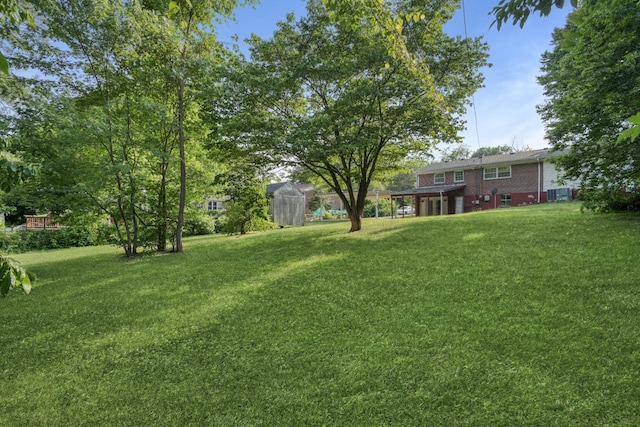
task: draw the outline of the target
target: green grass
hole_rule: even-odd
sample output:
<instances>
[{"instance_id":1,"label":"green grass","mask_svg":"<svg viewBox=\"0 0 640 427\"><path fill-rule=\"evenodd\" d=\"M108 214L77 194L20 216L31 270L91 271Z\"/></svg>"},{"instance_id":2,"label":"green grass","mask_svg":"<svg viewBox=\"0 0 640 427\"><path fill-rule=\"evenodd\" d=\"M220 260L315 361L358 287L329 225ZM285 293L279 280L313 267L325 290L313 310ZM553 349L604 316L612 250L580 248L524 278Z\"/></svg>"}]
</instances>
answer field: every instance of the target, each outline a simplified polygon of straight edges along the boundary
<instances>
[{"instance_id":1,"label":"green grass","mask_svg":"<svg viewBox=\"0 0 640 427\"><path fill-rule=\"evenodd\" d=\"M115 247L99 247L26 254L16 257L40 277L29 296L15 292L0 302L0 383L1 389L0 426L189 425L280 426L284 425L511 426L640 426L640 220L639 216L582 214L577 204L548 204L445 217L365 221L363 232L347 234L347 223L328 223L237 237L215 236L187 239L184 253L123 259Z\"/></svg>"}]
</instances>

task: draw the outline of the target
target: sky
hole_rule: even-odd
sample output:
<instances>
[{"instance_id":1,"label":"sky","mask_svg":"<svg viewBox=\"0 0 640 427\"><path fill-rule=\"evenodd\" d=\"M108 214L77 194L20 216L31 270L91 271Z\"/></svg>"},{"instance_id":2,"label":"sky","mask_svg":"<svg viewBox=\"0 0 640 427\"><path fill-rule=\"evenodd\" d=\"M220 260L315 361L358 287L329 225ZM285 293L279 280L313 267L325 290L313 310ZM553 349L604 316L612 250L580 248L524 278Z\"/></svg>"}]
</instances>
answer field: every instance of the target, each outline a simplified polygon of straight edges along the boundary
<instances>
[{"instance_id":1,"label":"sky","mask_svg":"<svg viewBox=\"0 0 640 427\"><path fill-rule=\"evenodd\" d=\"M514 146L519 149L537 149L549 147L544 138L544 126L535 110L544 100L542 88L535 81L540 72L540 56L550 48L551 35L554 28L564 26L567 14L572 10L569 6L559 9L553 9L549 17L530 16L523 28L505 23L498 32L496 25L490 28L493 18L489 13L498 0L466 0L464 14L462 7L444 29L450 34L464 36L466 19L466 34L470 37L482 36L484 41L489 45L489 62L493 65L480 70L485 77L484 86L474 94L475 108L469 107L465 117L467 129L460 134L463 144L473 151L480 147L504 145ZM253 8L239 8L236 13L236 21L220 24L217 30L220 41L233 43L232 35L237 34L240 41L254 33L263 38L269 38L276 29L276 23L284 19L287 13L294 12L297 18L304 15L306 2L302 0L261 0L261 4Z\"/></svg>"}]
</instances>

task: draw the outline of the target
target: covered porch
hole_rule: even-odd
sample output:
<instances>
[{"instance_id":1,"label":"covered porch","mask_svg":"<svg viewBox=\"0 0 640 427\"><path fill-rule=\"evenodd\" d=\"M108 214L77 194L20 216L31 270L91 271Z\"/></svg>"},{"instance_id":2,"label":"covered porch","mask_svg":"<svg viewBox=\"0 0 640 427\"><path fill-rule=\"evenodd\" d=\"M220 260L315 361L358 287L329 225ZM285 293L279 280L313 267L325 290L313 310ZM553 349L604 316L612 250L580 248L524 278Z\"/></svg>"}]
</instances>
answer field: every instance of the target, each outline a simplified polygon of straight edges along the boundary
<instances>
[{"instance_id":1,"label":"covered porch","mask_svg":"<svg viewBox=\"0 0 640 427\"><path fill-rule=\"evenodd\" d=\"M393 207L393 201L401 197L404 202L404 206L410 205L414 208L416 216L428 216L464 213L464 184L456 185L441 185L415 188L415 189L393 192L391 193L392 203L392 212L398 216L403 216L396 214L396 208Z\"/></svg>"}]
</instances>

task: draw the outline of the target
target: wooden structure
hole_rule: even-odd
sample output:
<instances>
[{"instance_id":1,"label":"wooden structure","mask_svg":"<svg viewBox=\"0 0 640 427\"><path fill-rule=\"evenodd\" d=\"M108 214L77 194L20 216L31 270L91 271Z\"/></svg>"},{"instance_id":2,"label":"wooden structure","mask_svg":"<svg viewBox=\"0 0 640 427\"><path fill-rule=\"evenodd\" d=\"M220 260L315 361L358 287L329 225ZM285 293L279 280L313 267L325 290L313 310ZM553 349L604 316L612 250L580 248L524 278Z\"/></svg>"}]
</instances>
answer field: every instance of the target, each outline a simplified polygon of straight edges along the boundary
<instances>
[{"instance_id":1,"label":"wooden structure","mask_svg":"<svg viewBox=\"0 0 640 427\"><path fill-rule=\"evenodd\" d=\"M285 182L267 185L266 192L270 202L269 211L272 221L281 227L295 225L299 226L304 225L305 219L305 195L290 182Z\"/></svg>"},{"instance_id":2,"label":"wooden structure","mask_svg":"<svg viewBox=\"0 0 640 427\"><path fill-rule=\"evenodd\" d=\"M26 231L35 230L52 230L59 229L60 225L52 218L47 215L25 215L26 223Z\"/></svg>"}]
</instances>

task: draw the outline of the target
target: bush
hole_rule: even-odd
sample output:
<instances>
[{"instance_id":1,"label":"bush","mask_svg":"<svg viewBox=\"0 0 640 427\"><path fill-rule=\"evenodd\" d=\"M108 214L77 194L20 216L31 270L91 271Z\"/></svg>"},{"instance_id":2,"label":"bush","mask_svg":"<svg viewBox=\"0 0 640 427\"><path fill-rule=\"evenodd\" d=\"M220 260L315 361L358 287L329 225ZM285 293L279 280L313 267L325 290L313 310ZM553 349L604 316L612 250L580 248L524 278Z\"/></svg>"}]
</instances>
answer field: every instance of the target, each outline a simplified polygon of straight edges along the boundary
<instances>
[{"instance_id":1,"label":"bush","mask_svg":"<svg viewBox=\"0 0 640 427\"><path fill-rule=\"evenodd\" d=\"M206 215L201 215L196 217L190 218L185 221L185 225L183 230L185 236L194 236L211 234L215 232L215 226L217 222L214 218Z\"/></svg>"},{"instance_id":2,"label":"bush","mask_svg":"<svg viewBox=\"0 0 640 427\"><path fill-rule=\"evenodd\" d=\"M20 253L35 250L58 249L63 248L88 246L95 245L95 234L88 229L83 227L69 227L56 230L44 230L21 232L2 233L2 247L5 252L12 253Z\"/></svg>"},{"instance_id":3,"label":"bush","mask_svg":"<svg viewBox=\"0 0 640 427\"><path fill-rule=\"evenodd\" d=\"M118 240L115 227L112 225L104 223L99 223L91 230L94 235L94 245L118 244Z\"/></svg>"},{"instance_id":4,"label":"bush","mask_svg":"<svg viewBox=\"0 0 640 427\"><path fill-rule=\"evenodd\" d=\"M584 208L598 212L611 212L640 211L640 193L633 191L628 192L617 189L601 188L603 189L584 189L579 192L578 199L582 201Z\"/></svg>"},{"instance_id":5,"label":"bush","mask_svg":"<svg viewBox=\"0 0 640 427\"><path fill-rule=\"evenodd\" d=\"M322 218L325 220L333 220L338 219L338 215L331 213L333 212L327 211L323 211Z\"/></svg>"},{"instance_id":6,"label":"bush","mask_svg":"<svg viewBox=\"0 0 640 427\"><path fill-rule=\"evenodd\" d=\"M278 228L278 225L264 218L253 218L249 221L242 224L238 221L234 221L233 218L223 217L215 221L214 232L217 233L223 233L231 235L236 234L243 234L242 226L244 225L244 232L255 231L263 231Z\"/></svg>"},{"instance_id":7,"label":"bush","mask_svg":"<svg viewBox=\"0 0 640 427\"><path fill-rule=\"evenodd\" d=\"M380 198L378 201L378 217L391 216L391 202L387 199ZM376 218L375 209L375 200L365 199L365 204L363 212L363 218Z\"/></svg>"}]
</instances>

